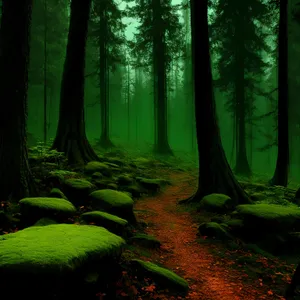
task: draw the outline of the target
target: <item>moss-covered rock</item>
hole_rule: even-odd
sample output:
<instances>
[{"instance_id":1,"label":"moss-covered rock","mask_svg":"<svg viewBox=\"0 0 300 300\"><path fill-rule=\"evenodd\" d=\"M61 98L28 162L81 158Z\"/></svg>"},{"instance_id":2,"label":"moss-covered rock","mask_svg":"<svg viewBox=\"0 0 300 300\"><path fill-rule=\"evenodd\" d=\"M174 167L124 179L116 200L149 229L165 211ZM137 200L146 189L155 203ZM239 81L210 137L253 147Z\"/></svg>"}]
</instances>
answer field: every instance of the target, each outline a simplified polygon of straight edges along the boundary
<instances>
[{"instance_id":1,"label":"moss-covered rock","mask_svg":"<svg viewBox=\"0 0 300 300\"><path fill-rule=\"evenodd\" d=\"M57 188L52 188L49 194L49 197L57 198L61 198L67 200L68 200L67 198L61 190Z\"/></svg>"},{"instance_id":2,"label":"moss-covered rock","mask_svg":"<svg viewBox=\"0 0 300 300\"><path fill-rule=\"evenodd\" d=\"M49 218L42 218L36 222L33 226L46 226L56 224L58 223L54 220Z\"/></svg>"},{"instance_id":3,"label":"moss-covered rock","mask_svg":"<svg viewBox=\"0 0 300 300\"><path fill-rule=\"evenodd\" d=\"M114 214L122 218L127 220L131 223L136 223L136 219L133 212L133 205L134 203L131 197L130 197L125 193L108 189L98 190L91 193L90 196L92 208L95 210L103 210L109 213Z\"/></svg>"},{"instance_id":4,"label":"moss-covered rock","mask_svg":"<svg viewBox=\"0 0 300 300\"><path fill-rule=\"evenodd\" d=\"M55 220L61 221L75 214L76 209L72 203L64 199L58 198L36 197L30 198L24 198L19 201L21 214L22 215L22 219L25 223L29 225L34 223L41 218L46 217L52 218Z\"/></svg>"},{"instance_id":5,"label":"moss-covered rock","mask_svg":"<svg viewBox=\"0 0 300 300\"><path fill-rule=\"evenodd\" d=\"M214 238L220 240L227 240L232 239L232 236L227 232L227 228L228 229L226 224L220 224L213 222L209 222L207 223L203 223L198 227L199 232L202 236L206 236L210 238Z\"/></svg>"},{"instance_id":6,"label":"moss-covered rock","mask_svg":"<svg viewBox=\"0 0 300 300\"><path fill-rule=\"evenodd\" d=\"M212 193L214 194L207 195L202 198L199 205L198 209L203 209L208 211L221 213L224 212L231 210L234 208L234 202L229 196L222 194Z\"/></svg>"},{"instance_id":7,"label":"moss-covered rock","mask_svg":"<svg viewBox=\"0 0 300 300\"><path fill-rule=\"evenodd\" d=\"M124 186L128 186L132 184L134 180L133 179L133 178L128 175L120 175L119 177L118 175L117 181L119 185Z\"/></svg>"},{"instance_id":8,"label":"moss-covered rock","mask_svg":"<svg viewBox=\"0 0 300 300\"><path fill-rule=\"evenodd\" d=\"M102 226L114 233L120 235L125 235L126 233L126 226L128 225L128 221L117 216L101 211L90 211L92 212L87 212L81 215L81 219L87 223L92 223L98 226Z\"/></svg>"},{"instance_id":9,"label":"moss-covered rock","mask_svg":"<svg viewBox=\"0 0 300 300\"><path fill-rule=\"evenodd\" d=\"M92 179L95 180L100 180L104 177L102 173L100 172L94 172L91 176Z\"/></svg>"},{"instance_id":10,"label":"moss-covered rock","mask_svg":"<svg viewBox=\"0 0 300 300\"><path fill-rule=\"evenodd\" d=\"M170 184L171 183L167 180L163 179L151 179L147 178L137 177L136 180L141 186L150 192L154 192L152 193L158 192L161 188L162 187Z\"/></svg>"},{"instance_id":11,"label":"moss-covered rock","mask_svg":"<svg viewBox=\"0 0 300 300\"><path fill-rule=\"evenodd\" d=\"M244 224L243 220L239 219L231 219L224 222L224 224L226 224L228 232L234 235L240 236L242 237L245 233Z\"/></svg>"},{"instance_id":12,"label":"moss-covered rock","mask_svg":"<svg viewBox=\"0 0 300 300\"><path fill-rule=\"evenodd\" d=\"M245 227L253 229L257 229L255 233L275 232L290 230L300 230L300 208L294 205L289 206L285 206L273 204L245 204L243 205L238 205L236 208L237 215L244 220Z\"/></svg>"},{"instance_id":13,"label":"moss-covered rock","mask_svg":"<svg viewBox=\"0 0 300 300\"><path fill-rule=\"evenodd\" d=\"M88 198L88 196L94 189L95 191L95 186L90 182L86 180L76 178L78 179L69 179L64 182L63 190L68 199L75 205L77 206L86 205L86 202Z\"/></svg>"},{"instance_id":14,"label":"moss-covered rock","mask_svg":"<svg viewBox=\"0 0 300 300\"><path fill-rule=\"evenodd\" d=\"M111 175L111 171L109 166L103 162L93 161L88 163L87 164L84 169L85 173L88 174L92 174L96 172L100 172L102 174L106 176L110 176Z\"/></svg>"},{"instance_id":15,"label":"moss-covered rock","mask_svg":"<svg viewBox=\"0 0 300 300\"><path fill-rule=\"evenodd\" d=\"M15 297L21 295L30 299L39 299L42 290L46 299L54 299L54 294L61 292L60 288L66 288L69 296L72 292L75 282L77 285L75 291L77 293L80 286L80 276L84 277L86 272L99 271L110 267L106 265L106 261L120 255L123 246L125 242L122 238L110 232L102 227L67 224L59 224L55 225L41 226L30 227L11 234L0 236L0 286L2 295L9 295L11 299L20 299ZM40 294L35 296L36 291ZM17 284L18 289L14 288ZM62 299L71 299L67 297Z\"/></svg>"},{"instance_id":16,"label":"moss-covered rock","mask_svg":"<svg viewBox=\"0 0 300 300\"><path fill-rule=\"evenodd\" d=\"M184 294L187 294L189 288L188 284L184 279L173 272L165 268L160 267L157 265L150 262L143 261L138 259L132 259L131 264L133 269L138 275L141 274L145 277L146 274L151 278L163 289L168 289L171 291Z\"/></svg>"},{"instance_id":17,"label":"moss-covered rock","mask_svg":"<svg viewBox=\"0 0 300 300\"><path fill-rule=\"evenodd\" d=\"M131 194L133 198L139 198L148 191L145 190L145 189L138 185L134 184L129 186L123 189Z\"/></svg>"},{"instance_id":18,"label":"moss-covered rock","mask_svg":"<svg viewBox=\"0 0 300 300\"><path fill-rule=\"evenodd\" d=\"M147 248L158 248L161 246L161 242L158 240L153 236L145 234L137 234L135 235L129 239L130 242Z\"/></svg>"}]
</instances>

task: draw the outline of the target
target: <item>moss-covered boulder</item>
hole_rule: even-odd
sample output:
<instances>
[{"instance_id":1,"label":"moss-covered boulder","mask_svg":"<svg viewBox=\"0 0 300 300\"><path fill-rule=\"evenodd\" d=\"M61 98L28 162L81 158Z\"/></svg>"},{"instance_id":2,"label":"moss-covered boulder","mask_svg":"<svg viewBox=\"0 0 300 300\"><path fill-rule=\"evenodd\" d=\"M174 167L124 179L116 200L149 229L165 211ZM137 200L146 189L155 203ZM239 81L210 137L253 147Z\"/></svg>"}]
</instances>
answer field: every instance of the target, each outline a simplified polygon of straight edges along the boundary
<instances>
[{"instance_id":1,"label":"moss-covered boulder","mask_svg":"<svg viewBox=\"0 0 300 300\"><path fill-rule=\"evenodd\" d=\"M21 299L16 296L21 296L30 299L39 299L42 290L44 299L55 299L54 294L60 299L79 299L68 297L75 296L79 291L82 283L87 272L102 272L110 267L107 262L120 255L123 246L125 242L122 238L110 232L103 227L66 224L59 224L55 225L41 226L30 227L11 234L0 236L0 284L1 294L5 295L9 295L9 299ZM62 297L63 290L66 290L65 297ZM34 294L39 292L39 296Z\"/></svg>"},{"instance_id":2,"label":"moss-covered boulder","mask_svg":"<svg viewBox=\"0 0 300 300\"><path fill-rule=\"evenodd\" d=\"M100 180L104 177L102 173L100 172L94 172L91 176L92 180Z\"/></svg>"},{"instance_id":3,"label":"moss-covered boulder","mask_svg":"<svg viewBox=\"0 0 300 300\"><path fill-rule=\"evenodd\" d=\"M22 215L22 219L27 225L34 224L38 220L44 217L51 218L58 221L62 221L69 217L73 216L77 210L72 203L64 199L58 198L36 197L31 198L24 198L19 201L21 214Z\"/></svg>"},{"instance_id":4,"label":"moss-covered boulder","mask_svg":"<svg viewBox=\"0 0 300 300\"><path fill-rule=\"evenodd\" d=\"M145 234L137 234L135 235L129 239L129 242L135 244L142 246L146 248L150 248L155 249L153 248L158 248L161 246L161 242L158 240L153 236Z\"/></svg>"},{"instance_id":5,"label":"moss-covered boulder","mask_svg":"<svg viewBox=\"0 0 300 300\"><path fill-rule=\"evenodd\" d=\"M168 180L162 179L151 179L147 178L137 177L136 180L139 184L141 186L145 189L152 193L156 193L157 192L163 187L167 185L170 185L170 183Z\"/></svg>"},{"instance_id":6,"label":"moss-covered boulder","mask_svg":"<svg viewBox=\"0 0 300 300\"><path fill-rule=\"evenodd\" d=\"M213 222L209 222L200 224L198 229L200 234L209 238L214 238L218 240L228 240L232 239L232 236L228 233L227 229L228 229L226 224L220 224Z\"/></svg>"},{"instance_id":7,"label":"moss-covered boulder","mask_svg":"<svg viewBox=\"0 0 300 300\"><path fill-rule=\"evenodd\" d=\"M233 209L234 207L234 202L228 195L214 193L209 195L204 196L201 200L198 208L199 210L203 209L207 211L215 212L219 213L223 213Z\"/></svg>"},{"instance_id":8,"label":"moss-covered boulder","mask_svg":"<svg viewBox=\"0 0 300 300\"><path fill-rule=\"evenodd\" d=\"M105 189L103 190L99 190L95 191L90 194L91 205L94 210L102 210L107 212L118 216L129 221L130 223L134 224L136 223L136 219L133 212L133 205L134 203L131 197L126 194L122 192L116 191L109 189Z\"/></svg>"},{"instance_id":9,"label":"moss-covered boulder","mask_svg":"<svg viewBox=\"0 0 300 300\"><path fill-rule=\"evenodd\" d=\"M130 193L131 194L133 198L140 198L142 195L147 193L147 191L143 188L140 186L136 184L135 184L128 186L124 188L125 191Z\"/></svg>"},{"instance_id":10,"label":"moss-covered boulder","mask_svg":"<svg viewBox=\"0 0 300 300\"><path fill-rule=\"evenodd\" d=\"M42 218L36 222L33 226L46 226L56 224L58 223L54 220L49 218Z\"/></svg>"},{"instance_id":11,"label":"moss-covered boulder","mask_svg":"<svg viewBox=\"0 0 300 300\"><path fill-rule=\"evenodd\" d=\"M67 200L68 200L67 198L61 190L57 188L52 188L49 194L49 197L57 198L61 198Z\"/></svg>"},{"instance_id":12,"label":"moss-covered boulder","mask_svg":"<svg viewBox=\"0 0 300 300\"><path fill-rule=\"evenodd\" d=\"M126 228L128 224L128 221L117 216L101 211L90 211L92 212L87 212L81 215L81 219L85 222L89 224L93 223L95 225L104 227L110 231L114 233L122 236L126 235Z\"/></svg>"},{"instance_id":13,"label":"moss-covered boulder","mask_svg":"<svg viewBox=\"0 0 300 300\"><path fill-rule=\"evenodd\" d=\"M131 260L131 265L134 272L141 276L145 277L149 277L155 281L159 286L160 288L164 289L168 289L173 292L180 293L184 295L187 294L189 288L188 284L184 279L173 272L165 268L159 266L150 262L143 261L138 259Z\"/></svg>"},{"instance_id":14,"label":"moss-covered boulder","mask_svg":"<svg viewBox=\"0 0 300 300\"><path fill-rule=\"evenodd\" d=\"M64 182L63 190L66 196L73 204L77 206L86 205L89 194L96 188L92 183L86 180L76 178L78 179L69 179Z\"/></svg>"},{"instance_id":15,"label":"moss-covered boulder","mask_svg":"<svg viewBox=\"0 0 300 300\"><path fill-rule=\"evenodd\" d=\"M65 178L75 178L79 176L79 174L78 173L66 170L61 170L57 169L50 172L45 180L46 185L51 187L54 188L60 188L63 184L65 180Z\"/></svg>"},{"instance_id":16,"label":"moss-covered boulder","mask_svg":"<svg viewBox=\"0 0 300 300\"><path fill-rule=\"evenodd\" d=\"M286 206L274 204L246 204L242 205L238 205L236 208L236 215L243 219L245 227L249 229L253 229L254 234L261 234L273 232L280 232L290 230L300 230L300 208L295 205Z\"/></svg>"},{"instance_id":17,"label":"moss-covered boulder","mask_svg":"<svg viewBox=\"0 0 300 300\"><path fill-rule=\"evenodd\" d=\"M127 186L131 185L134 181L132 177L128 175L123 175L123 174L119 176L118 175L117 181L120 186Z\"/></svg>"},{"instance_id":18,"label":"moss-covered boulder","mask_svg":"<svg viewBox=\"0 0 300 300\"><path fill-rule=\"evenodd\" d=\"M245 233L244 223L243 220L239 219L231 219L224 222L224 223L227 228L228 232L236 236L238 236L243 237L243 236Z\"/></svg>"},{"instance_id":19,"label":"moss-covered boulder","mask_svg":"<svg viewBox=\"0 0 300 300\"><path fill-rule=\"evenodd\" d=\"M106 176L111 176L111 172L112 173L109 166L106 164L102 162L94 161L87 163L84 169L84 170L86 174L92 174L96 172L100 172L102 174Z\"/></svg>"}]
</instances>

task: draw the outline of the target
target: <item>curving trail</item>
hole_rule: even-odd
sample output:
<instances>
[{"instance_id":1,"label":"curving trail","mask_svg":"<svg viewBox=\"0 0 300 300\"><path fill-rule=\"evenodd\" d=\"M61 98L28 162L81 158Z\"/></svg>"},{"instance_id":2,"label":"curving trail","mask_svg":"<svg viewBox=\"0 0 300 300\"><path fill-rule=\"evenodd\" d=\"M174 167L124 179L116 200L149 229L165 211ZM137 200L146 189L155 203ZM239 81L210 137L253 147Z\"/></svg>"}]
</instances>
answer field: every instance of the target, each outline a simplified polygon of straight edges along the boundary
<instances>
[{"instance_id":1,"label":"curving trail","mask_svg":"<svg viewBox=\"0 0 300 300\"><path fill-rule=\"evenodd\" d=\"M169 187L160 195L153 197L148 197L144 200L137 201L135 206L138 218L149 223L149 227L146 228L146 232L158 238L162 243L162 250L157 255L153 253L152 261L158 260L165 266L172 270L186 279L189 283L190 287L190 291L185 299L202 300L246 300L269 299L283 299L282 297L268 294L267 286L260 286L259 282L255 282L251 285L245 283L244 279L248 275L233 269L229 266L236 263L232 260L228 260L228 265L220 264L220 259L212 254L209 249L213 245L200 244L196 242L197 226L193 221L188 212L178 212L176 209L176 204L179 199L184 199L193 193L195 189L195 185L190 184L195 181L186 174L179 173L172 176L173 186Z\"/></svg>"}]
</instances>

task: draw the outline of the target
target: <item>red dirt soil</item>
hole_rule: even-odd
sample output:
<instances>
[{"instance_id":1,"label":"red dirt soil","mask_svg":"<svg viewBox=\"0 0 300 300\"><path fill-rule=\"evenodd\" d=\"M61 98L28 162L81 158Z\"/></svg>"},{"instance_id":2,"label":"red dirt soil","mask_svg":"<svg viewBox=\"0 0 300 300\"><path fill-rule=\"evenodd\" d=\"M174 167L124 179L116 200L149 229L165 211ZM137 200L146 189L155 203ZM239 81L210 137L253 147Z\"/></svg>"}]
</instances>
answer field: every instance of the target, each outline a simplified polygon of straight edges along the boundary
<instances>
[{"instance_id":1,"label":"red dirt soil","mask_svg":"<svg viewBox=\"0 0 300 300\"><path fill-rule=\"evenodd\" d=\"M153 197L148 197L144 200L137 201L135 208L138 218L145 221L150 224L146 229L146 233L154 236L163 243L161 247L162 251L157 255L153 254L150 260L153 262L158 261L162 264L187 280L190 286L190 290L185 299L202 300L240 300L275 299L285 299L278 295L274 294L258 281L254 280L252 284L246 283L245 279L248 275L238 270L232 269L231 266L237 262L227 259L227 264L221 263L219 258L211 253L210 249L215 246L208 244L201 244L196 241L197 235L197 224L193 222L191 215L187 212L180 212L176 209L178 200L188 198L195 190L196 184L195 179L186 174L175 174L171 177L173 185L157 196Z\"/></svg>"}]
</instances>

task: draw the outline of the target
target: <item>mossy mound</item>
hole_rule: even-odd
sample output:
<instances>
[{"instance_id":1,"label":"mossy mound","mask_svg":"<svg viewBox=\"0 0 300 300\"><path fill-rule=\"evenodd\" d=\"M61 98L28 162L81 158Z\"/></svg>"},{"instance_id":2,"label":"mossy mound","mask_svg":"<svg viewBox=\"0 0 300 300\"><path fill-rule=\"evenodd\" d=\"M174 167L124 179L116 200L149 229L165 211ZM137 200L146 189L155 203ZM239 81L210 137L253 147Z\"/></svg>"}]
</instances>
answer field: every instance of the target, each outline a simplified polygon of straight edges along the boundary
<instances>
[{"instance_id":1,"label":"mossy mound","mask_svg":"<svg viewBox=\"0 0 300 300\"><path fill-rule=\"evenodd\" d=\"M86 202L88 198L88 196L95 188L95 186L90 182L84 179L80 179L79 178L75 179L71 179L65 180L63 189L66 196L73 204L77 206L86 205Z\"/></svg>"},{"instance_id":2,"label":"mossy mound","mask_svg":"<svg viewBox=\"0 0 300 300\"><path fill-rule=\"evenodd\" d=\"M300 208L294 205L292 206L286 206L274 204L246 204L242 205L238 205L236 208L237 215L244 220L245 227L250 228L254 228L258 229L261 233L264 232L285 231L294 229L295 230L300 230Z\"/></svg>"},{"instance_id":3,"label":"mossy mound","mask_svg":"<svg viewBox=\"0 0 300 300\"><path fill-rule=\"evenodd\" d=\"M163 289L168 289L178 293L187 294L189 287L187 282L181 277L176 274L170 270L160 267L157 265L150 262L143 261L138 259L131 260L131 264L133 268L133 271L137 272L137 274L143 273L145 278L145 273L151 278Z\"/></svg>"},{"instance_id":4,"label":"mossy mound","mask_svg":"<svg viewBox=\"0 0 300 300\"><path fill-rule=\"evenodd\" d=\"M73 271L92 261L98 261L108 256L120 254L121 249L125 242L122 238L110 232L103 227L91 226L81 226L70 224L59 224L55 225L41 226L30 227L11 234L0 236L0 279L7 279L7 275L17 274L21 273L27 276L31 274L37 274L41 275L46 274L59 275Z\"/></svg>"},{"instance_id":5,"label":"mossy mound","mask_svg":"<svg viewBox=\"0 0 300 300\"><path fill-rule=\"evenodd\" d=\"M57 198L61 198L67 200L68 200L67 198L61 190L57 188L52 188L52 189L49 194L49 197Z\"/></svg>"},{"instance_id":6,"label":"mossy mound","mask_svg":"<svg viewBox=\"0 0 300 300\"><path fill-rule=\"evenodd\" d=\"M27 223L32 224L41 218L46 217L52 218L56 220L61 220L68 217L72 216L76 211L76 209L72 203L64 199L58 198L36 197L30 198L24 198L19 201L21 214L22 214L22 219Z\"/></svg>"},{"instance_id":7,"label":"mossy mound","mask_svg":"<svg viewBox=\"0 0 300 300\"><path fill-rule=\"evenodd\" d=\"M210 238L214 238L218 240L227 240L232 239L232 236L227 232L227 228L228 229L226 224L219 224L215 222L206 222L208 223L203 223L198 227L199 232L202 236L206 236Z\"/></svg>"},{"instance_id":8,"label":"mossy mound","mask_svg":"<svg viewBox=\"0 0 300 300\"><path fill-rule=\"evenodd\" d=\"M105 189L103 190L98 190L91 193L90 196L92 208L96 210L103 210L109 213L114 214L122 218L127 220L131 223L137 223L133 211L133 205L134 203L131 197L126 194L125 193L109 189Z\"/></svg>"},{"instance_id":9,"label":"mossy mound","mask_svg":"<svg viewBox=\"0 0 300 300\"><path fill-rule=\"evenodd\" d=\"M150 192L155 193L159 191L163 187L171 184L170 181L163 179L152 179L140 177L137 177L136 180L139 184L142 187Z\"/></svg>"},{"instance_id":10,"label":"mossy mound","mask_svg":"<svg viewBox=\"0 0 300 300\"><path fill-rule=\"evenodd\" d=\"M49 218L42 218L36 222L33 226L46 226L56 224L58 223L56 221Z\"/></svg>"},{"instance_id":11,"label":"mossy mound","mask_svg":"<svg viewBox=\"0 0 300 300\"><path fill-rule=\"evenodd\" d=\"M203 209L208 211L220 213L228 211L233 209L234 207L234 202L228 195L214 193L209 195L204 196L200 202L198 209Z\"/></svg>"},{"instance_id":12,"label":"mossy mound","mask_svg":"<svg viewBox=\"0 0 300 300\"><path fill-rule=\"evenodd\" d=\"M92 174L96 172L100 172L102 174L106 176L110 176L111 174L111 172L110 167L106 164L102 162L94 161L90 161L92 162L87 163L84 169L85 173L88 174Z\"/></svg>"},{"instance_id":13,"label":"mossy mound","mask_svg":"<svg viewBox=\"0 0 300 300\"><path fill-rule=\"evenodd\" d=\"M81 215L81 219L86 222L89 223L93 223L98 226L102 226L114 233L120 235L124 235L125 233L125 229L128 224L128 221L111 214L101 211L90 211L92 212L87 212Z\"/></svg>"},{"instance_id":14,"label":"mossy mound","mask_svg":"<svg viewBox=\"0 0 300 300\"><path fill-rule=\"evenodd\" d=\"M158 240L153 236L145 234L137 234L135 235L129 239L129 242L142 246L148 248L158 248L161 246L161 242Z\"/></svg>"},{"instance_id":15,"label":"mossy mound","mask_svg":"<svg viewBox=\"0 0 300 300\"><path fill-rule=\"evenodd\" d=\"M108 275L113 266L113 262L120 256L125 241L120 237L108 231L103 227L68 224L56 224L58 225L38 226L30 227L15 233L0 236L0 282L1 294L5 295L9 295L9 299L16 300L24 297L33 300L37 300L41 299L41 292L44 299L85 299L91 287L87 288L84 282L86 275L93 272L103 274L100 282L109 283ZM18 286L17 290L14 286Z\"/></svg>"}]
</instances>

